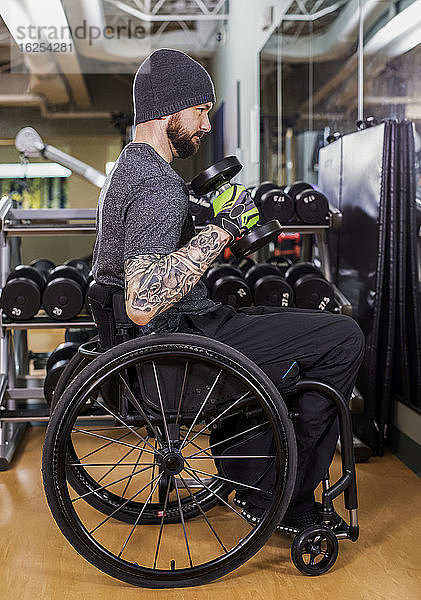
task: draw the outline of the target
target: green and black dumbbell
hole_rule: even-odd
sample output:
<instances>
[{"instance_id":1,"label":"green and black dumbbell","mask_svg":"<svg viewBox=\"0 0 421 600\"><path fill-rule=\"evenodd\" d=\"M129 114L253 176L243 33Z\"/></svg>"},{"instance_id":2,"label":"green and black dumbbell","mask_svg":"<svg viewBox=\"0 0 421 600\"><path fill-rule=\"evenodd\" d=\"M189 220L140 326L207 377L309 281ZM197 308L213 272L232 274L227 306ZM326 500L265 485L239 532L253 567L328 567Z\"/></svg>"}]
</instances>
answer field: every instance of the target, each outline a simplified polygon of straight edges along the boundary
<instances>
[{"instance_id":1,"label":"green and black dumbbell","mask_svg":"<svg viewBox=\"0 0 421 600\"><path fill-rule=\"evenodd\" d=\"M212 165L194 178L190 184L190 188L196 196L203 196L213 192L221 193L233 186L229 181L238 174L242 167L236 156L229 156ZM253 253L270 242L274 242L282 231L282 228L278 220L272 219L262 224L258 223L243 235L230 243L230 248L235 258Z\"/></svg>"},{"instance_id":2,"label":"green and black dumbbell","mask_svg":"<svg viewBox=\"0 0 421 600\"><path fill-rule=\"evenodd\" d=\"M334 311L334 289L331 283L327 281L320 269L310 262L298 262L293 265L286 271L285 278L294 290L294 301L296 306L300 308L325 310Z\"/></svg>"}]
</instances>

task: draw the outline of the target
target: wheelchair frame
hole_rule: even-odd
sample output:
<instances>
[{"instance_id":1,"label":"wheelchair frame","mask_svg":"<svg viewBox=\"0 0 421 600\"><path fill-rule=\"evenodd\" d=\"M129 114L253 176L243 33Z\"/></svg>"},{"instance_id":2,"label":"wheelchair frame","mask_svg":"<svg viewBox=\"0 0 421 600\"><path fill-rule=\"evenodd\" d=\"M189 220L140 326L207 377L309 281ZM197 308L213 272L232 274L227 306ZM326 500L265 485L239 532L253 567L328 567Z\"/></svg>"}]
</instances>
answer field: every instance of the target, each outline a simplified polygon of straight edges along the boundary
<instances>
[{"instance_id":1,"label":"wheelchair frame","mask_svg":"<svg viewBox=\"0 0 421 600\"><path fill-rule=\"evenodd\" d=\"M318 575L327 571L335 562L338 550L337 539L357 540L359 533L357 509L357 491L350 411L342 394L326 383L311 379L301 379L295 384L294 391L315 390L329 397L337 405L342 459L342 473L339 479L331 485L328 472L322 482L322 511L324 523L328 523L333 510L332 501L344 492L345 507L349 512L349 524L346 531L336 534L322 524L309 527L299 532L293 539L291 553L294 564L299 570L308 575ZM128 344L124 342L136 335L133 324L125 314L123 297L121 292L111 289L99 302L94 298L90 301L92 311L100 333L100 340L106 340L106 345L112 345L115 355L117 349L124 353ZM131 577L121 576L117 573L116 577L137 585L144 585L150 587L175 587L189 585L197 585L220 576L214 574L208 579L184 579L170 583L171 577L166 581L149 583L143 579L140 584ZM80 346L77 360L86 360L88 364L103 357L105 348L94 340ZM329 560L323 558L321 562L314 564L314 557L319 553L326 555ZM168 485L161 526L165 519L169 491ZM152 345L161 338L155 335L141 338L143 346L147 337L151 337ZM169 334L164 339L173 340L185 334ZM69 537L57 518L57 511L52 510L57 522L65 535ZM51 458L44 453L44 463L48 468ZM90 561L106 572L112 573L96 561ZM266 530L265 540L275 529L277 524L272 524L269 534ZM74 379L83 380L84 368ZM303 560L303 555L310 555L310 565ZM223 502L228 506L228 495L226 500L217 495L218 500ZM185 530L180 501L178 497L181 519ZM260 548L256 549L252 553L248 552L248 558ZM293 483L289 482L291 496ZM188 335L191 339L201 337ZM234 569L225 570L221 575ZM100 506L99 511L106 512ZM104 336L104 325L107 330ZM218 342L217 346L225 346ZM112 342L117 342L114 348ZM47 498L52 494L47 492ZM255 364L256 370L261 371ZM84 553L85 558L91 559ZM118 418L118 413L113 415Z\"/></svg>"}]
</instances>

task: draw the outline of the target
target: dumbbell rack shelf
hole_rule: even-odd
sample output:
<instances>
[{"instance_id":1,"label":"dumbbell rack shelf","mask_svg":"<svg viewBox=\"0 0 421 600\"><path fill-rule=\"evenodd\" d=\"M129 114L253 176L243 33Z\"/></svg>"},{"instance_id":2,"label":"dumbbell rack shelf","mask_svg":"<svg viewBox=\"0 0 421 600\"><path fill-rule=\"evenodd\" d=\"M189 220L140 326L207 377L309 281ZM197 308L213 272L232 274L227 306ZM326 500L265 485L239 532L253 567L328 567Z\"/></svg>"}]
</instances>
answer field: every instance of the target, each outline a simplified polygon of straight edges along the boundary
<instances>
[{"instance_id":1,"label":"dumbbell rack shelf","mask_svg":"<svg viewBox=\"0 0 421 600\"><path fill-rule=\"evenodd\" d=\"M15 341L13 332L34 329L55 329L73 327L93 327L94 323L89 316L81 316L71 321L54 321L47 316L36 317L27 321L12 321L4 316L0 310L0 470L5 470L9 467L15 451L29 422L43 422L49 420L49 410L46 405L42 387L17 387L17 362L23 363L28 359L19 355L17 361L14 348ZM13 207L13 201L7 196L0 198L0 249L1 289L4 286L11 269L17 262L21 262L21 257L13 256L12 247L12 240L28 236L69 236L92 235L96 233L96 209L21 209ZM87 416L88 420L98 418L97 416Z\"/></svg>"}]
</instances>

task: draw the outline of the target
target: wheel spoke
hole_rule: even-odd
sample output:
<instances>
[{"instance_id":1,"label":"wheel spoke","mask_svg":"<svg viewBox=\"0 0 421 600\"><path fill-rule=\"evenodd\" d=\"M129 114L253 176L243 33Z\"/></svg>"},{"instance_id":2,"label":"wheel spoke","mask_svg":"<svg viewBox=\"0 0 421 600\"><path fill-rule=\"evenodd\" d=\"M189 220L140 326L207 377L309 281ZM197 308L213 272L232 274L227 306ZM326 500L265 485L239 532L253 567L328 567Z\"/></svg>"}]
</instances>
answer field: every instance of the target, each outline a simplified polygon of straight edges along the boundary
<instances>
[{"instance_id":1,"label":"wheel spoke","mask_svg":"<svg viewBox=\"0 0 421 600\"><path fill-rule=\"evenodd\" d=\"M125 438L131 435L131 432L126 431L123 435L117 438L108 438L113 440L112 441L106 444L105 444L98 448L81 457L80 456L80 460L83 460L96 453L108 447L113 443L120 440ZM84 431L88 433L93 433L97 431L102 431L100 430L95 430L85 429ZM77 428L73 428L73 431L77 431Z\"/></svg>"},{"instance_id":2,"label":"wheel spoke","mask_svg":"<svg viewBox=\"0 0 421 600\"><path fill-rule=\"evenodd\" d=\"M231 441L236 438L241 436L267 424L268 423L263 423L258 425L257 425L250 428L246 430L240 432L234 435L224 439L209 446L203 449L200 449L200 452L198 452L184 458L192 458L196 456L196 455L206 451L212 449L221 444L225 444L226 442ZM195 444L191 442L192 444L198 448L201 448Z\"/></svg>"},{"instance_id":3,"label":"wheel spoke","mask_svg":"<svg viewBox=\"0 0 421 600\"><path fill-rule=\"evenodd\" d=\"M161 479L162 475L161 473L155 477L156 482L153 488L149 494L147 499L137 517L135 522L132 527L130 532L123 545L117 557L120 558L138 524L143 513L147 505L150 501ZM149 486L149 482L142 490ZM151 487L154 480L152 478L151 483Z\"/></svg>"},{"instance_id":4,"label":"wheel spoke","mask_svg":"<svg viewBox=\"0 0 421 600\"><path fill-rule=\"evenodd\" d=\"M156 477L155 476L155 473L156 463L154 463L152 473L152 478ZM155 438L154 443L155 448L156 450L157 441ZM151 484L151 491L152 489L152 482Z\"/></svg>"},{"instance_id":5,"label":"wheel spoke","mask_svg":"<svg viewBox=\"0 0 421 600\"><path fill-rule=\"evenodd\" d=\"M243 459L241 460L248 459L273 459L277 457L274 455L222 455L220 456L216 455L212 455L202 456L194 455L193 459L197 460L204 459L209 459L210 457L214 459ZM187 458L191 458L193 457L184 457Z\"/></svg>"},{"instance_id":6,"label":"wheel spoke","mask_svg":"<svg viewBox=\"0 0 421 600\"><path fill-rule=\"evenodd\" d=\"M93 529L89 532L91 534L98 529L104 524L110 520L113 516L123 508L130 502L134 500L137 496L149 486L149 482L129 498L127 499L121 504L109 515ZM143 512L145 505L144 506L141 512ZM159 475L155 478L158 479Z\"/></svg>"},{"instance_id":7,"label":"wheel spoke","mask_svg":"<svg viewBox=\"0 0 421 600\"><path fill-rule=\"evenodd\" d=\"M192 445L202 452L204 452L205 453L207 457L212 458L212 454L208 452L207 453L205 448L205 450L203 450L194 442L192 442ZM196 455L191 455L187 457L184 458L190 458ZM199 453L198 451L197 455Z\"/></svg>"},{"instance_id":8,"label":"wheel spoke","mask_svg":"<svg viewBox=\"0 0 421 600\"><path fill-rule=\"evenodd\" d=\"M138 446L124 442L119 439L115 439L100 435L92 432L77 428L73 428L74 432L85 434L89 436L106 440L110 441L112 443L116 443L116 444L135 449L138 449ZM150 454L155 454L155 450L152 445L151 448L154 450L152 451L145 448L142 450Z\"/></svg>"},{"instance_id":9,"label":"wheel spoke","mask_svg":"<svg viewBox=\"0 0 421 600\"><path fill-rule=\"evenodd\" d=\"M178 489L178 485L175 477L173 475L172 477L176 492L179 514L183 529L185 542L186 546L186 550L188 555L190 566L190 568L193 568L193 564L191 556L190 548L189 546L187 533L185 524L184 515L182 510L180 498Z\"/></svg>"},{"instance_id":10,"label":"wheel spoke","mask_svg":"<svg viewBox=\"0 0 421 600\"><path fill-rule=\"evenodd\" d=\"M105 410L118 421L129 430L137 437L143 442L145 442L145 439L139 434L138 434L137 430L129 425L123 421L123 419L116 414L104 404L100 402L97 401L98 405L102 407ZM147 445L155 451L155 450L152 445L147 442Z\"/></svg>"},{"instance_id":11,"label":"wheel spoke","mask_svg":"<svg viewBox=\"0 0 421 600\"><path fill-rule=\"evenodd\" d=\"M136 461L135 465L133 466L132 473L133 474L136 469L137 468L142 455L145 448L145 443L142 450L139 454ZM123 498L131 482L131 477L126 483L123 491L121 495ZM147 436L147 441L149 438L149 436Z\"/></svg>"},{"instance_id":12,"label":"wheel spoke","mask_svg":"<svg viewBox=\"0 0 421 600\"><path fill-rule=\"evenodd\" d=\"M137 461L136 463L124 463L120 464L112 463L83 463L75 462L73 463L66 463L66 466L79 467L79 466L88 467L106 467L115 465L116 466L127 467L132 466L136 466L138 465ZM142 463L143 466L152 466L156 463Z\"/></svg>"},{"instance_id":13,"label":"wheel spoke","mask_svg":"<svg viewBox=\"0 0 421 600\"><path fill-rule=\"evenodd\" d=\"M158 557L160 545L162 537L163 528L164 524L164 520L166 515L166 510L168 502L169 495L170 489L170 478L168 478L168 481L166 495L163 508L161 520L160 524L160 528L158 537L157 544L154 561L153 570L154 568L155 570Z\"/></svg>"},{"instance_id":14,"label":"wheel spoke","mask_svg":"<svg viewBox=\"0 0 421 600\"><path fill-rule=\"evenodd\" d=\"M208 401L221 375L222 371L222 369L221 368L213 383L206 397L198 411L191 425L184 438L180 447L180 451L182 450L190 433L195 425L201 413Z\"/></svg>"},{"instance_id":15,"label":"wheel spoke","mask_svg":"<svg viewBox=\"0 0 421 600\"><path fill-rule=\"evenodd\" d=\"M249 392L246 392L243 396L238 399L231 405L227 408L210 422L210 423L207 424L201 429L190 439L189 439L185 445L186 446L190 443L196 438L204 431L209 428L219 419L225 414L231 410L240 402L246 397Z\"/></svg>"},{"instance_id":16,"label":"wheel spoke","mask_svg":"<svg viewBox=\"0 0 421 600\"><path fill-rule=\"evenodd\" d=\"M119 378L120 378L127 392L134 407L138 410L145 420L148 425L154 433L157 440L162 444L162 440L158 432L152 423L141 405L133 393L128 384L122 376L123 375L119 374Z\"/></svg>"},{"instance_id":17,"label":"wheel spoke","mask_svg":"<svg viewBox=\"0 0 421 600\"><path fill-rule=\"evenodd\" d=\"M218 479L229 483L235 487L240 486L243 488L255 490L261 492L266 496L271 496L272 494L266 491L261 488L240 482L229 479L216 474L211 474L207 472L197 469L193 467L187 462L188 467L193 471L201 474L206 475L209 477Z\"/></svg>"},{"instance_id":18,"label":"wheel spoke","mask_svg":"<svg viewBox=\"0 0 421 600\"><path fill-rule=\"evenodd\" d=\"M129 449L123 456L123 457L118 460L104 475L102 475L98 481L98 483L101 483L105 478L108 475L127 458L130 454L134 452L134 449ZM135 445L139 447L140 441Z\"/></svg>"},{"instance_id":19,"label":"wheel spoke","mask_svg":"<svg viewBox=\"0 0 421 600\"><path fill-rule=\"evenodd\" d=\"M130 477L137 475L151 468L151 466L148 466L134 473L127 475L115 480L112 482L99 487L89 491L75 498L71 499L72 504L73 503L90 495L94 494L115 484L125 480Z\"/></svg>"},{"instance_id":20,"label":"wheel spoke","mask_svg":"<svg viewBox=\"0 0 421 600\"><path fill-rule=\"evenodd\" d=\"M187 483L184 479L180 473L180 478L185 488L188 492L193 501L201 513L209 527L213 533L219 543L225 552L229 552L225 546L212 525L209 520L196 498L192 493Z\"/></svg>"},{"instance_id":21,"label":"wheel spoke","mask_svg":"<svg viewBox=\"0 0 421 600\"><path fill-rule=\"evenodd\" d=\"M312 553L309 563L310 566L314 566L315 557Z\"/></svg>"},{"instance_id":22,"label":"wheel spoke","mask_svg":"<svg viewBox=\"0 0 421 600\"><path fill-rule=\"evenodd\" d=\"M195 479L199 484L210 492L221 502L225 505L233 512L239 517L243 520L251 527L253 526L248 522L246 518L234 508L224 499L218 494L212 490L192 471L185 467L185 471Z\"/></svg>"},{"instance_id":23,"label":"wheel spoke","mask_svg":"<svg viewBox=\"0 0 421 600\"><path fill-rule=\"evenodd\" d=\"M190 361L188 359L186 362L183 379L182 388L180 394L175 424L176 426L178 425L180 413L185 386L188 370Z\"/></svg>"},{"instance_id":24,"label":"wheel spoke","mask_svg":"<svg viewBox=\"0 0 421 600\"><path fill-rule=\"evenodd\" d=\"M168 427L164 409L161 391L157 374L155 362L153 360L152 362L152 366L153 368L155 381L158 393L158 395L161 411L165 434L167 441L169 449L171 450L171 441L169 435Z\"/></svg>"}]
</instances>

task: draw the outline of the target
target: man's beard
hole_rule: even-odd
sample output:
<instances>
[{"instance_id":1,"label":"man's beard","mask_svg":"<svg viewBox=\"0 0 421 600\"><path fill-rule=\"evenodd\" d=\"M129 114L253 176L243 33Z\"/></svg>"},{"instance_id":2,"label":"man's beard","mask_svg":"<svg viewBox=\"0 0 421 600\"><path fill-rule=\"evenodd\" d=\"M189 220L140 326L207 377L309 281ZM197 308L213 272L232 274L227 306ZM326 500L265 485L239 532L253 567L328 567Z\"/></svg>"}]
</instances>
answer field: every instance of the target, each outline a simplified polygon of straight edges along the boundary
<instances>
[{"instance_id":1,"label":"man's beard","mask_svg":"<svg viewBox=\"0 0 421 600\"><path fill-rule=\"evenodd\" d=\"M197 132L191 136L182 125L179 114L176 114L171 116L168 123L167 132L168 137L177 153L179 158L184 159L189 157L196 153L200 146L200 141L196 145L192 138L195 136L199 136L199 141L204 134L201 132Z\"/></svg>"}]
</instances>

